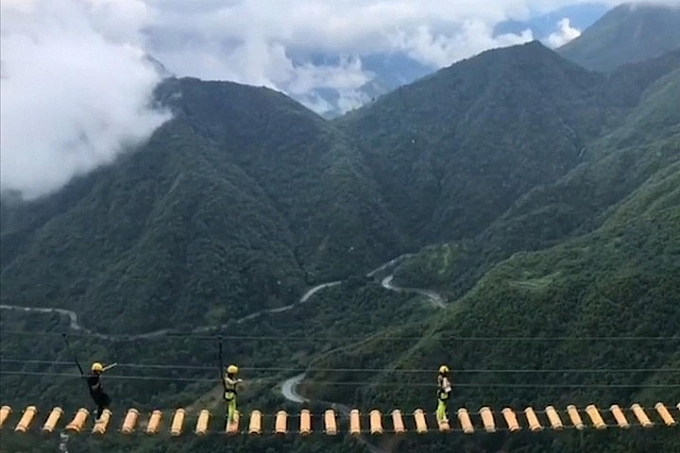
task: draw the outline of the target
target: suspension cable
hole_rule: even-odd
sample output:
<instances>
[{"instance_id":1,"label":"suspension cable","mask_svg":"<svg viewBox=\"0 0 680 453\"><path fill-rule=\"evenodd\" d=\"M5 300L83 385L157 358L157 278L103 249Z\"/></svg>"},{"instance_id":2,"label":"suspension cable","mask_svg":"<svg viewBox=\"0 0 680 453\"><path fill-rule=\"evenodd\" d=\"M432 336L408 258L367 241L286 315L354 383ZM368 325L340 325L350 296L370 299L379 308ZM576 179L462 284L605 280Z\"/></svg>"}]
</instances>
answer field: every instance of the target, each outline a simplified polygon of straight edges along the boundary
<instances>
[{"instance_id":1,"label":"suspension cable","mask_svg":"<svg viewBox=\"0 0 680 453\"><path fill-rule=\"evenodd\" d=\"M614 373L634 373L638 372L653 373L680 373L680 368L575 368L571 369L565 368L563 369L468 369L452 370L453 374L503 373L508 374L532 374L555 373L576 373L591 374L603 373L607 374ZM372 373L390 372L414 374L431 374L437 370L421 369L377 368L319 368L313 367L305 368L283 367L253 367L241 366L240 369L245 371L266 372L302 372L311 371L315 372ZM205 370L210 371L215 370L216 366L199 366L178 364L178 365L135 363L122 363L118 362L117 368L175 370ZM0 363L28 364L62 366L73 366L73 362L67 361L33 360L17 359L0 357Z\"/></svg>"},{"instance_id":2,"label":"suspension cable","mask_svg":"<svg viewBox=\"0 0 680 453\"><path fill-rule=\"evenodd\" d=\"M308 341L331 340L357 341L365 340L366 336L323 335L317 336L258 335L210 335L196 334L189 332L174 332L162 330L154 332L138 334L110 334L75 332L69 333L69 337L99 338L98 339L117 341L122 340L132 341L177 338L187 338L207 340L214 340L218 339L248 341ZM438 336L434 334L431 339L438 341L449 340L453 341L490 342L509 341L524 342L592 342L599 341L603 342L640 341L661 342L680 341L680 336L602 336L587 337L543 336L533 337L511 336ZM62 332L42 332L22 330L0 330L0 336L7 335L53 337L62 336ZM373 338L374 341L390 340L419 341L424 340L423 336L402 336L378 335ZM215 326L215 330L219 330L221 326Z\"/></svg>"},{"instance_id":3,"label":"suspension cable","mask_svg":"<svg viewBox=\"0 0 680 453\"><path fill-rule=\"evenodd\" d=\"M496 383L457 383L455 387L486 388L665 388L680 388L680 384L558 384L518 384ZM414 387L437 387L437 383L413 383L362 381L347 382L341 381L312 381L316 384L339 386L364 386L399 387L403 386ZM187 378L150 375L146 376L123 375L106 375L105 379L156 381L206 382L216 382L216 379L202 378ZM77 378L83 378L81 374L68 373L13 371L1 370L0 375L39 376L47 376Z\"/></svg>"}]
</instances>

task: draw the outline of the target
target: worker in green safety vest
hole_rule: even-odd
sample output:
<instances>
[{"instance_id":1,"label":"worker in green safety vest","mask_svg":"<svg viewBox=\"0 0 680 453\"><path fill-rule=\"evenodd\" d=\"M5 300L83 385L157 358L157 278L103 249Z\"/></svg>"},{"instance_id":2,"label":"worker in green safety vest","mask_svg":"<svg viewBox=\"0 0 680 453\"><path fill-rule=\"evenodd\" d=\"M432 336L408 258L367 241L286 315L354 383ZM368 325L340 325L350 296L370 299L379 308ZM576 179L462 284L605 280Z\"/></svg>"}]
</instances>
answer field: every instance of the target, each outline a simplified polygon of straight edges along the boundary
<instances>
[{"instance_id":1,"label":"worker in green safety vest","mask_svg":"<svg viewBox=\"0 0 680 453\"><path fill-rule=\"evenodd\" d=\"M235 419L236 409L236 404L237 384L241 383L243 379L237 379L236 375L238 372L238 366L232 364L227 367L227 373L222 379L224 390L223 396L227 403L228 410L227 413L227 417L228 423L232 423Z\"/></svg>"},{"instance_id":2,"label":"worker in green safety vest","mask_svg":"<svg viewBox=\"0 0 680 453\"><path fill-rule=\"evenodd\" d=\"M448 378L449 369L446 365L442 365L439 369L438 379L437 377L438 385L437 395L438 399L438 405L436 414L438 422L448 422L447 409L447 404L451 391L451 384Z\"/></svg>"}]
</instances>

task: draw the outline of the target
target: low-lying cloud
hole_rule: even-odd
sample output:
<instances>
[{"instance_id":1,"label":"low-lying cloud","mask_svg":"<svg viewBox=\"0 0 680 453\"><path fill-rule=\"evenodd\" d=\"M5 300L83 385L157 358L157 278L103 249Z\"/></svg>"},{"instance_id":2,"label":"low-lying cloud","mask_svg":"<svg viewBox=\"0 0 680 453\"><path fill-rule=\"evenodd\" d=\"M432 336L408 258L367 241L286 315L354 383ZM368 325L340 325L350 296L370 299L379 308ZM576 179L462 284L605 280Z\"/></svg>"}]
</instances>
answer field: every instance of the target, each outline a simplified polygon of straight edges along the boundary
<instances>
[{"instance_id":1,"label":"low-lying cloud","mask_svg":"<svg viewBox=\"0 0 680 453\"><path fill-rule=\"evenodd\" d=\"M2 26L1 54L2 72L0 115L0 142L1 146L0 179L2 190L20 191L25 199L31 199L53 191L63 186L75 175L85 173L101 165L112 162L119 153L145 139L170 116L166 113L154 111L149 107L150 97L160 78L151 65L145 61L143 50L131 44L132 39L120 33L110 36L95 27L91 8L105 6L105 2L64 0L3 1L1 14ZM128 29L127 33L135 34L138 30Z\"/></svg>"},{"instance_id":2,"label":"low-lying cloud","mask_svg":"<svg viewBox=\"0 0 680 453\"><path fill-rule=\"evenodd\" d=\"M581 31L571 26L569 18L563 18L558 24L558 30L548 36L547 41L548 45L553 48L557 48L562 46L567 43L580 36Z\"/></svg>"},{"instance_id":3,"label":"low-lying cloud","mask_svg":"<svg viewBox=\"0 0 680 453\"><path fill-rule=\"evenodd\" d=\"M428 27L422 26L411 32L401 32L390 37L396 49L405 51L415 60L434 68L441 68L460 60L488 49L522 44L530 41L534 38L530 29L518 34L506 34L493 37L493 28L481 21L469 20L458 26L456 33L435 35Z\"/></svg>"}]
</instances>

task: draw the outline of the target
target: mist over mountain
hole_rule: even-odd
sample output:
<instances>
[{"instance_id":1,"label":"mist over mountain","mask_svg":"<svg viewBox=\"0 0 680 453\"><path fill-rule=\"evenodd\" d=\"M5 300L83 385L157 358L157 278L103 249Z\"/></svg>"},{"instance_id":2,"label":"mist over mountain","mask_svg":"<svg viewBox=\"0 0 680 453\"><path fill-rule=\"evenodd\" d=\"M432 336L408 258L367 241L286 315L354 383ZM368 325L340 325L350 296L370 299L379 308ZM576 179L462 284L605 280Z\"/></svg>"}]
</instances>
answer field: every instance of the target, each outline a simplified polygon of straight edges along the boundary
<instances>
[{"instance_id":1,"label":"mist over mountain","mask_svg":"<svg viewBox=\"0 0 680 453\"><path fill-rule=\"evenodd\" d=\"M531 30L533 37L539 40L546 40L550 35L556 31L557 24L564 19L568 19L571 26L580 31L587 29L603 16L610 9L606 5L595 3L584 3L582 4L564 6L546 14L539 15L527 21L514 20L510 20L497 24L494 30L495 35L507 33L520 33L527 29Z\"/></svg>"}]
</instances>

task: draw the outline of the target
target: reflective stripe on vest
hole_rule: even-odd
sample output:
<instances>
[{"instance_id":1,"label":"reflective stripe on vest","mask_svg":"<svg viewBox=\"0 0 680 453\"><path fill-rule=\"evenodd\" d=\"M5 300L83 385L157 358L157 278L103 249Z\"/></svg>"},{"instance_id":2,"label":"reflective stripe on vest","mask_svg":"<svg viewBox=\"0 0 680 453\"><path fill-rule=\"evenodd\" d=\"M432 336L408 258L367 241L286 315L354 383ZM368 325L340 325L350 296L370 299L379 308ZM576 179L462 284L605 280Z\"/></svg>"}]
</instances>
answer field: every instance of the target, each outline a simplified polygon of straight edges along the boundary
<instances>
[{"instance_id":1,"label":"reflective stripe on vest","mask_svg":"<svg viewBox=\"0 0 680 453\"><path fill-rule=\"evenodd\" d=\"M236 383L229 383L226 379L223 381L225 389L224 398L227 399L232 399L236 394Z\"/></svg>"}]
</instances>

